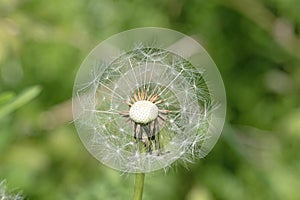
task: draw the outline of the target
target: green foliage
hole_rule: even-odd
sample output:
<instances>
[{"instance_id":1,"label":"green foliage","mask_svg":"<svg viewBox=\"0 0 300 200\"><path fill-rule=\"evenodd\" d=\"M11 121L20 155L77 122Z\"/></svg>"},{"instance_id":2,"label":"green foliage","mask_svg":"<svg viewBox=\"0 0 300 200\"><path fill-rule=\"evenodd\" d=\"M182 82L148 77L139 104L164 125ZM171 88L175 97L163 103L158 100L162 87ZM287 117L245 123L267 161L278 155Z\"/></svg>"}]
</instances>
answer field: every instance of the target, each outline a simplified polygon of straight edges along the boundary
<instances>
[{"instance_id":1,"label":"green foliage","mask_svg":"<svg viewBox=\"0 0 300 200\"><path fill-rule=\"evenodd\" d=\"M6 115L21 107L30 101L34 98L40 93L41 89L39 86L35 86L30 88L29 88L24 91L19 95L15 97L14 98L14 94L11 92L7 92L0 94L0 119L4 117Z\"/></svg>"},{"instance_id":2,"label":"green foliage","mask_svg":"<svg viewBox=\"0 0 300 200\"><path fill-rule=\"evenodd\" d=\"M192 1L164 0L144 1L96 0L50 1L30 0L26 1L12 0L2 0L0 4L0 180L6 179L10 188L21 191L25 198L45 200L62 199L131 199L133 192L133 175L123 175L98 163L84 148L73 126L70 102L76 72L84 58L93 47L106 38L118 32L135 27L148 26L161 26L177 30L193 37L201 43L209 52L219 68L226 88L228 104L227 123L221 138L213 150L206 158L188 166L188 170L179 165L165 174L161 171L145 177L144 199L231 200L300 199L299 183L300 165L299 153L300 125L300 52L300 20L298 0L232 0Z\"/></svg>"}]
</instances>

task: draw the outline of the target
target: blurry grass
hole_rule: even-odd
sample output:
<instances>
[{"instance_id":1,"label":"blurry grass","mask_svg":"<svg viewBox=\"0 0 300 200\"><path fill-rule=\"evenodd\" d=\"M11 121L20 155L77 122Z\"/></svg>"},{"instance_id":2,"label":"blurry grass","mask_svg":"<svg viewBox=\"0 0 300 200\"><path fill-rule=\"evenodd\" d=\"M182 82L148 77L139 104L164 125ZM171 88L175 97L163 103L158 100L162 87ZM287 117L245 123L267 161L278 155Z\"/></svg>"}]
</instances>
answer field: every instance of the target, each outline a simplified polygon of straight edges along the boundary
<instances>
[{"instance_id":1,"label":"blurry grass","mask_svg":"<svg viewBox=\"0 0 300 200\"><path fill-rule=\"evenodd\" d=\"M32 100L33 99L41 92L41 87L39 86L34 86L25 90L20 94L15 97L14 98L14 94L10 92L5 92L7 93L0 94L0 119L11 112L21 107Z\"/></svg>"}]
</instances>

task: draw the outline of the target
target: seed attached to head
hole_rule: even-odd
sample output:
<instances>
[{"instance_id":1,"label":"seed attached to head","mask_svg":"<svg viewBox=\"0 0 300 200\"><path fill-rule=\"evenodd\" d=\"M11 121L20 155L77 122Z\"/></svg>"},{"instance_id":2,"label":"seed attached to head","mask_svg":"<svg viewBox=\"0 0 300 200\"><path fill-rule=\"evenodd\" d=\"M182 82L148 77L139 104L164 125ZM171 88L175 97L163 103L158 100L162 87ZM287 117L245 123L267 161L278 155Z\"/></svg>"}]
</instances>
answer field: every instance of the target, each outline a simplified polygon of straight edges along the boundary
<instances>
[{"instance_id":1,"label":"seed attached to head","mask_svg":"<svg viewBox=\"0 0 300 200\"><path fill-rule=\"evenodd\" d=\"M159 111L158 107L153 103L150 101L145 100L141 100L136 102L131 106L129 113L129 117L136 123L143 124L147 124L153 121L158 117Z\"/></svg>"},{"instance_id":2,"label":"seed attached to head","mask_svg":"<svg viewBox=\"0 0 300 200\"><path fill-rule=\"evenodd\" d=\"M124 102L128 105L130 109L119 113L126 118L128 122L131 122L132 126L133 133L133 137L138 144L142 143L145 148L146 152L150 154L154 151L156 151L158 156L161 152L160 130L163 126L163 122L167 120L166 114L167 115L169 111L160 109L160 104L164 102L164 100L161 100L159 95L152 93L149 96L149 86L146 90L142 90L138 89L135 93L133 93L131 97L128 97L129 100Z\"/></svg>"}]
</instances>

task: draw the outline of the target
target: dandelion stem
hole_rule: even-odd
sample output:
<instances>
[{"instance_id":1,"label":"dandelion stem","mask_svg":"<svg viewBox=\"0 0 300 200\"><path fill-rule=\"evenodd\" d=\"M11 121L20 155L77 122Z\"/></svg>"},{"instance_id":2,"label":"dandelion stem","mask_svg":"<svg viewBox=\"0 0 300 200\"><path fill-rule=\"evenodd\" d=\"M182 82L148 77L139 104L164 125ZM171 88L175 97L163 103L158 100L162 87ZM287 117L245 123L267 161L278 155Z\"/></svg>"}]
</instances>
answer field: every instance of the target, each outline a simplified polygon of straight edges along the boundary
<instances>
[{"instance_id":1,"label":"dandelion stem","mask_svg":"<svg viewBox=\"0 0 300 200\"><path fill-rule=\"evenodd\" d=\"M134 192L134 196L133 200L142 200L143 192L144 182L145 174L143 173L136 173L135 180Z\"/></svg>"}]
</instances>

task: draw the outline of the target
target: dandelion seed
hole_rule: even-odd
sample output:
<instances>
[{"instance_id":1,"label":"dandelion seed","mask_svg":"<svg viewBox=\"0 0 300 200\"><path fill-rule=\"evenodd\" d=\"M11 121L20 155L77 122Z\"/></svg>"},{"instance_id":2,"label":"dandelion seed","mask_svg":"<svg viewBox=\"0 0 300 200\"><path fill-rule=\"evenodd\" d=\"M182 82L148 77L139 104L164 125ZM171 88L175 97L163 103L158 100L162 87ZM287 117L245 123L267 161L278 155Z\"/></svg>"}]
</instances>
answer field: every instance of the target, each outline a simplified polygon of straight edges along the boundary
<instances>
[{"instance_id":1,"label":"dandelion seed","mask_svg":"<svg viewBox=\"0 0 300 200\"><path fill-rule=\"evenodd\" d=\"M6 184L6 180L2 180L1 182L0 180L0 199L3 200L22 200L24 199L20 192L15 194L11 193L13 192L7 191Z\"/></svg>"},{"instance_id":2,"label":"dandelion seed","mask_svg":"<svg viewBox=\"0 0 300 200\"><path fill-rule=\"evenodd\" d=\"M75 125L82 141L91 154L104 164L124 172L142 173L157 170L162 168L166 170L173 162L179 159L185 162L190 162L195 158L201 158L207 155L217 141L223 126L225 114L225 93L223 84L217 68L209 56L199 44L192 39L180 33L166 29L154 28L143 28L128 31L118 34L101 43L90 53L81 66L75 82L73 94L73 112Z\"/></svg>"}]
</instances>

